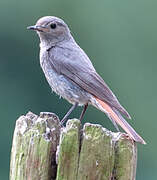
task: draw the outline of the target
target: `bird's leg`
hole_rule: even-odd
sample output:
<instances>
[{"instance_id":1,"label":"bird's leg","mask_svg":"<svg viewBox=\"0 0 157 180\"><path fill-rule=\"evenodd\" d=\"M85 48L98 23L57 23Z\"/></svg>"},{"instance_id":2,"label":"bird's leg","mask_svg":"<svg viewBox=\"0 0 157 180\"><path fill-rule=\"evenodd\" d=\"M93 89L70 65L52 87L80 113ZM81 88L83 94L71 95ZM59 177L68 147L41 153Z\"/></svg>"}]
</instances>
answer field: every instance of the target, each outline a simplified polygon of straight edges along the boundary
<instances>
[{"instance_id":1,"label":"bird's leg","mask_svg":"<svg viewBox=\"0 0 157 180\"><path fill-rule=\"evenodd\" d=\"M81 121L82 120L85 113L87 109L88 105L88 104L89 103L85 104L80 116L79 120Z\"/></svg>"},{"instance_id":2,"label":"bird's leg","mask_svg":"<svg viewBox=\"0 0 157 180\"><path fill-rule=\"evenodd\" d=\"M69 110L66 114L61 121L61 124L63 124L67 119L72 112L78 105L77 101Z\"/></svg>"}]
</instances>

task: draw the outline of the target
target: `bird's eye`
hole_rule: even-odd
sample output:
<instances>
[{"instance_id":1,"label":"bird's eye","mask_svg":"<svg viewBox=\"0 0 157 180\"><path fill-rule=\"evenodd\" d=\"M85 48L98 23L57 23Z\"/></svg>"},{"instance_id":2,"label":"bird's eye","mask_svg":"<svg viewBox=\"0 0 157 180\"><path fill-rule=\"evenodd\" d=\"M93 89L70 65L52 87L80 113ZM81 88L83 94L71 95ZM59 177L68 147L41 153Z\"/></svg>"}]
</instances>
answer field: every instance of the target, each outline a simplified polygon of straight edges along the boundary
<instances>
[{"instance_id":1,"label":"bird's eye","mask_svg":"<svg viewBox=\"0 0 157 180\"><path fill-rule=\"evenodd\" d=\"M51 29L55 29L57 25L54 23L53 23L50 25Z\"/></svg>"}]
</instances>

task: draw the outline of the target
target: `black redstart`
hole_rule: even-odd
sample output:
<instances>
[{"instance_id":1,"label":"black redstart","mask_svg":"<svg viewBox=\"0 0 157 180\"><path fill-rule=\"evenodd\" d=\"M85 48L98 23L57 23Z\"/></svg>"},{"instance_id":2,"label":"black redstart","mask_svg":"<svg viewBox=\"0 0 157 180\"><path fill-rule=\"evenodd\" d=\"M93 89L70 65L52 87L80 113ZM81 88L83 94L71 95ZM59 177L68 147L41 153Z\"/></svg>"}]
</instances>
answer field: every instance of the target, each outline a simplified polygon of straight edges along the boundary
<instances>
[{"instance_id":1,"label":"black redstart","mask_svg":"<svg viewBox=\"0 0 157 180\"><path fill-rule=\"evenodd\" d=\"M118 130L117 124L121 126L128 134L133 140L140 143L145 144L145 142L136 132L126 121L121 114L125 115L129 119L131 118L127 111L122 107L116 97L96 71L87 55L85 53L77 44L73 38L67 25L62 19L52 16L41 17L37 22L36 25L28 27L28 29L34 30L38 33L40 40L40 64L42 68L48 82L53 91L64 98L68 101L74 105L71 108L64 117L61 122L63 123L68 117L73 110L79 105L84 105L84 108L80 116L80 120L82 119L87 107L89 103L94 106L106 114L110 119Z\"/></svg>"}]
</instances>

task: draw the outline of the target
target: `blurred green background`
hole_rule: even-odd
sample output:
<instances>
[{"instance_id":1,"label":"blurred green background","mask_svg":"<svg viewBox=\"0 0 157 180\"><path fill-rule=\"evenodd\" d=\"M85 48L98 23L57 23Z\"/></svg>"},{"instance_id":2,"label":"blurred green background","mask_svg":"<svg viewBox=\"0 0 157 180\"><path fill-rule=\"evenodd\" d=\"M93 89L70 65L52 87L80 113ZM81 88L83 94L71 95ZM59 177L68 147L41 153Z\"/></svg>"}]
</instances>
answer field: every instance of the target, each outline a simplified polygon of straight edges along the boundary
<instances>
[{"instance_id":1,"label":"blurred green background","mask_svg":"<svg viewBox=\"0 0 157 180\"><path fill-rule=\"evenodd\" d=\"M137 180L157 180L157 159L156 155L157 145L156 136L157 128L157 121L156 117L157 107L157 44L157 0L105 0L85 0L76 1L72 0L32 0L0 0L0 57L0 122L0 153L1 157L0 170L0 179L7 180L9 173L9 164L11 145L15 122L20 115L25 114L29 111L39 114L40 111L51 111L57 113L61 119L71 106L64 100L59 98L55 94L51 94L51 90L46 81L39 64L39 40L36 33L25 30L27 26L35 24L36 20L41 17L47 15L53 15L63 18L68 24L76 41L85 51L89 56L98 72L104 79L118 97L123 106L127 109L132 116L132 120L128 122L143 136L148 145L138 145L138 157ZM87 121L101 124L107 128L115 130L110 122L103 113L90 106L85 117L83 123ZM73 113L71 117L78 117L81 107Z\"/></svg>"}]
</instances>

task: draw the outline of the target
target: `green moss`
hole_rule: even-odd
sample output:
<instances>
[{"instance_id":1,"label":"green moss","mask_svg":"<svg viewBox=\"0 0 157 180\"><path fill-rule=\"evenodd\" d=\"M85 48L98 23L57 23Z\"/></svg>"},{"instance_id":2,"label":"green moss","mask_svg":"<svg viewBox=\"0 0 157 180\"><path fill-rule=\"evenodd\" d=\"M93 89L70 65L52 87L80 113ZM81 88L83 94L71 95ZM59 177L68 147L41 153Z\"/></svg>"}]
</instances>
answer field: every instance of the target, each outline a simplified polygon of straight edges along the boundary
<instances>
[{"instance_id":1,"label":"green moss","mask_svg":"<svg viewBox=\"0 0 157 180\"><path fill-rule=\"evenodd\" d=\"M78 164L79 152L79 148L80 144L79 142L80 136L79 138L80 125L80 121L75 119L72 119L67 122L66 126L61 133L60 141L59 154L58 161L57 180L75 180L77 177Z\"/></svg>"},{"instance_id":2,"label":"green moss","mask_svg":"<svg viewBox=\"0 0 157 180\"><path fill-rule=\"evenodd\" d=\"M78 179L83 179L86 177L87 180L94 179L103 180L107 179L106 180L110 179L113 167L114 157L113 147L111 143L111 138L112 138L109 133L110 132L106 133L102 127L103 126L97 125L85 124L83 131L83 137L79 164Z\"/></svg>"},{"instance_id":3,"label":"green moss","mask_svg":"<svg viewBox=\"0 0 157 180\"><path fill-rule=\"evenodd\" d=\"M49 127L47 125L47 120L47 116L45 120L41 118L31 124L27 130L22 133L21 130L22 126L16 126L14 135L12 151L11 170L11 176L10 180L24 180L29 179L34 180L39 179L46 180L50 178L53 172L52 173L52 168L51 164L52 160L52 154L54 150L53 144L48 136L46 131ZM26 124L26 123L31 120L27 117L20 119L21 122L17 122L22 125ZM53 121L52 119L51 123L52 129L53 127ZM52 135L56 137L56 132ZM23 122L25 121L27 122L25 123Z\"/></svg>"},{"instance_id":4,"label":"green moss","mask_svg":"<svg viewBox=\"0 0 157 180\"><path fill-rule=\"evenodd\" d=\"M115 175L117 180L124 180L128 179L132 180L135 176L136 170L136 145L133 141L129 140L123 136L121 136L119 140L117 142L115 148L115 165L114 170L115 168Z\"/></svg>"}]
</instances>

